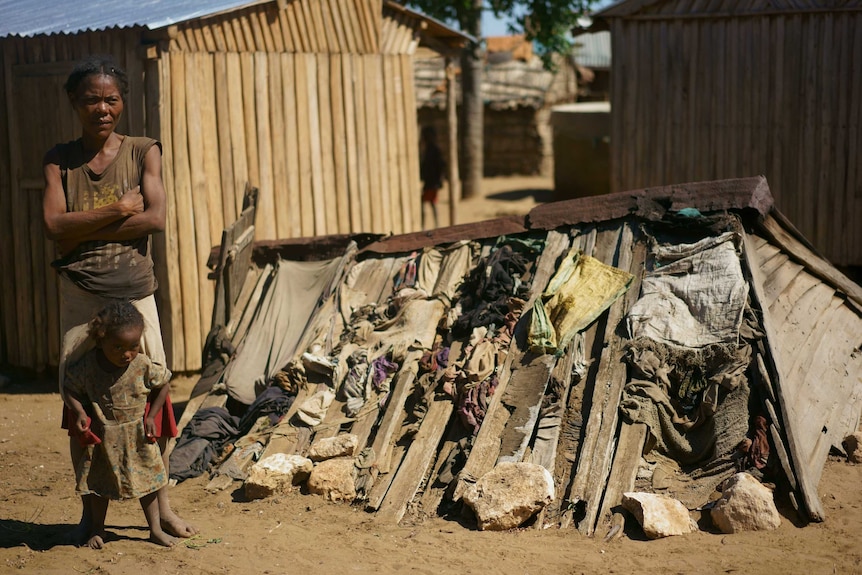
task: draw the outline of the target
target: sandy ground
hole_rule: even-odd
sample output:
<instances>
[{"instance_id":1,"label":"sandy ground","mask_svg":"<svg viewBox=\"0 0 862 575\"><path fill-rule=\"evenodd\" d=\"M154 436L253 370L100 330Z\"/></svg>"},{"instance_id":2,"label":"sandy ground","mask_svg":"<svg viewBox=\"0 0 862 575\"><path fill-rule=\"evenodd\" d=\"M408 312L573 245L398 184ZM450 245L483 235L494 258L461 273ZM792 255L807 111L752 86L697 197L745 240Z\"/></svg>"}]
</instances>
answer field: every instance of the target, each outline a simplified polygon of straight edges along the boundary
<instances>
[{"instance_id":1,"label":"sandy ground","mask_svg":"<svg viewBox=\"0 0 862 575\"><path fill-rule=\"evenodd\" d=\"M482 193L477 197L459 200L456 207L456 224L462 224L505 216L526 214L535 205L553 200L553 179L541 177L501 177L497 178L485 178ZM438 221L440 226L450 225L450 207L448 186L445 184L439 195L438 212ZM426 205L425 210L426 227L430 227L433 220L430 210Z\"/></svg>"},{"instance_id":2,"label":"sandy ground","mask_svg":"<svg viewBox=\"0 0 862 575\"><path fill-rule=\"evenodd\" d=\"M141 575L147 574L319 574L368 573L487 574L700 573L822 574L862 573L862 555L858 543L862 519L862 469L834 457L827 462L819 490L828 517L824 523L800 526L789 516L775 532L726 535L706 532L648 542L636 526L627 526L625 537L610 542L582 537L575 530L523 529L500 533L480 532L456 518L399 526L380 522L360 509L297 492L282 497L247 502L238 488L211 494L205 491L206 476L190 480L170 489L174 509L201 529L199 535L168 550L148 542L145 520L137 502L112 503L108 516L109 542L101 552L64 544L64 536L77 521L80 510L68 456L68 440L59 429L60 400L53 379L15 377L0 392L0 573ZM465 221L521 212L549 197L538 179L495 181L489 197L470 215L464 207ZM175 379L173 395L179 416L196 380L193 376Z\"/></svg>"},{"instance_id":3,"label":"sandy ground","mask_svg":"<svg viewBox=\"0 0 862 575\"><path fill-rule=\"evenodd\" d=\"M0 391L0 573L138 575L142 574L339 574L343 573L510 574L759 573L862 574L858 535L862 526L862 469L834 458L827 463L820 490L828 518L824 523L799 527L786 517L778 531L727 535L705 532L653 541L646 540L636 527L628 527L625 537L609 542L583 537L573 530L527 529L498 533L476 531L463 521L439 519L403 526L381 523L360 509L299 492L276 498L247 502L239 489L211 494L205 491L206 477L189 480L171 489L173 508L200 528L200 535L168 550L147 542L146 522L137 502L112 503L108 515L109 542L100 552L64 544L64 536L79 518L79 501L75 495L66 439L57 426L60 404L54 381L18 379ZM180 411L195 381L187 377L176 380L174 394Z\"/></svg>"}]
</instances>

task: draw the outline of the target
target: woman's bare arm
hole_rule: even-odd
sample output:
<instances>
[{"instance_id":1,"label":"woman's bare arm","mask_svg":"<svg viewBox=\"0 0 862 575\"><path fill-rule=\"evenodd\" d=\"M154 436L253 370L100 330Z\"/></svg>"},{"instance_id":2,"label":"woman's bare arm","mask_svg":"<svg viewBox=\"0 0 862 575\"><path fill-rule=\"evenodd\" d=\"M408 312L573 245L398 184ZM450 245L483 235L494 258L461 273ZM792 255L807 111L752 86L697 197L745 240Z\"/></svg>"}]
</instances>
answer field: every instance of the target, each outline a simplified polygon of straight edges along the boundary
<instances>
[{"instance_id":1,"label":"woman's bare arm","mask_svg":"<svg viewBox=\"0 0 862 575\"><path fill-rule=\"evenodd\" d=\"M79 241L96 240L123 240L139 238L155 233L163 231L165 227L166 201L166 195L161 175L161 152L157 146L151 146L144 159L144 168L140 190L140 194L143 200L143 211L113 222L83 236Z\"/></svg>"},{"instance_id":2,"label":"woman's bare arm","mask_svg":"<svg viewBox=\"0 0 862 575\"><path fill-rule=\"evenodd\" d=\"M81 242L93 240L118 241L139 238L164 230L166 206L165 191L161 176L161 153L157 146L152 146L145 156L142 185L126 192L122 198L113 204L95 210L80 212L66 212L65 200L57 163L52 168L46 162L46 192L43 206L48 237L58 241L61 253L67 253ZM54 228L58 233L53 233L49 225L49 213L55 215L50 221L65 224L61 229ZM125 214L116 217L116 213ZM57 185L51 186L52 180Z\"/></svg>"},{"instance_id":3,"label":"woman's bare arm","mask_svg":"<svg viewBox=\"0 0 862 575\"><path fill-rule=\"evenodd\" d=\"M127 191L121 199L109 205L92 210L77 212L68 212L66 206L66 198L64 193L56 151L52 150L47 154L43 163L43 169L45 181L45 191L43 197L43 219L46 236L54 240L70 240L80 242L85 236L120 220L144 211L143 197L137 188Z\"/></svg>"}]
</instances>

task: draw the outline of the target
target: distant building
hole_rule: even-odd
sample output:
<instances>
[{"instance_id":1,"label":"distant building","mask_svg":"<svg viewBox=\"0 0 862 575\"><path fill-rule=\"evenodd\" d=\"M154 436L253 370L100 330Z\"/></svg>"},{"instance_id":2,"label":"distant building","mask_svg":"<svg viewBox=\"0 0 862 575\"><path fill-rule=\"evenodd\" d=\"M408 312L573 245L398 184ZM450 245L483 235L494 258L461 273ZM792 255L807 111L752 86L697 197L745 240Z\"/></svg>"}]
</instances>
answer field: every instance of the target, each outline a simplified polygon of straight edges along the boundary
<instances>
[{"instance_id":1,"label":"distant building","mask_svg":"<svg viewBox=\"0 0 862 575\"><path fill-rule=\"evenodd\" d=\"M556 74L545 70L540 59L534 55L531 44L523 36L487 37L487 58L482 89L485 100L484 172L486 176L521 175L551 175L553 164L552 140L549 121L551 107L556 104L576 101L578 94L578 78L572 61L568 58L559 58ZM441 135L446 133L445 103L444 58L433 52L419 49L415 62L416 94L419 124L433 124ZM440 140L445 146L446 138L441 136Z\"/></svg>"}]
</instances>

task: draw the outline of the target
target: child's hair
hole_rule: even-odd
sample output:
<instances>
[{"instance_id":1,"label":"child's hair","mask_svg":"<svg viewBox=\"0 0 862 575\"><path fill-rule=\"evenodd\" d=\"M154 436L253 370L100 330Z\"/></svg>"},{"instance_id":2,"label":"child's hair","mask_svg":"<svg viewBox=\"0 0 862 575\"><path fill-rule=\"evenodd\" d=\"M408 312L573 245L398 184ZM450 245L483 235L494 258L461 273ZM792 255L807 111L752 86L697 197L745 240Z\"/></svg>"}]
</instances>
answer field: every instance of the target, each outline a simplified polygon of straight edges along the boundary
<instances>
[{"instance_id":1,"label":"child's hair","mask_svg":"<svg viewBox=\"0 0 862 575\"><path fill-rule=\"evenodd\" d=\"M129 85L127 76L124 70L117 65L111 56L103 55L93 55L82 60L77 63L68 77L64 87L67 93L74 94L83 80L90 75L104 75L113 77L124 101L128 92Z\"/></svg>"},{"instance_id":2,"label":"child's hair","mask_svg":"<svg viewBox=\"0 0 862 575\"><path fill-rule=\"evenodd\" d=\"M108 305L98 312L95 317L90 321L88 334L91 338L98 342L110 334L115 334L124 329L135 327L143 329L144 325L144 319L140 311L129 302L125 301L117 301Z\"/></svg>"}]
</instances>

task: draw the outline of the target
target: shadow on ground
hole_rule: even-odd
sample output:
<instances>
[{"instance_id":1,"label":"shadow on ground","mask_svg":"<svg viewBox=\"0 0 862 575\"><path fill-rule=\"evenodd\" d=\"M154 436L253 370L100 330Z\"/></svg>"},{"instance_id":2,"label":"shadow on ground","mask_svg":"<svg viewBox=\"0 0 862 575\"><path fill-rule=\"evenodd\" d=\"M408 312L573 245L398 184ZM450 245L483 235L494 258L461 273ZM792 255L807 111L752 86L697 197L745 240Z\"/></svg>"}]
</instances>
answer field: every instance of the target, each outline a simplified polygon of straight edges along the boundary
<instances>
[{"instance_id":1,"label":"shadow on ground","mask_svg":"<svg viewBox=\"0 0 862 575\"><path fill-rule=\"evenodd\" d=\"M553 201L554 190L550 189L529 189L523 189L511 190L489 194L485 198L489 200L500 201L520 201L532 197L536 203L545 203Z\"/></svg>"},{"instance_id":2,"label":"shadow on ground","mask_svg":"<svg viewBox=\"0 0 862 575\"><path fill-rule=\"evenodd\" d=\"M71 524L42 524L17 520L5 519L0 519L0 548L7 549L23 546L35 551L45 551L57 546L77 546L81 543L73 541L73 531L76 526ZM149 531L146 527L115 525L107 525L104 539L105 543L122 540L139 541L149 541ZM139 536L131 536L125 533L117 533L116 530L141 532Z\"/></svg>"},{"instance_id":3,"label":"shadow on ground","mask_svg":"<svg viewBox=\"0 0 862 575\"><path fill-rule=\"evenodd\" d=\"M0 548L12 548L24 545L33 550L47 550L58 545L71 545L68 535L75 525L61 524L41 524L9 519L0 519Z\"/></svg>"},{"instance_id":4,"label":"shadow on ground","mask_svg":"<svg viewBox=\"0 0 862 575\"><path fill-rule=\"evenodd\" d=\"M6 379L4 385L0 377L0 395L5 394L11 395L16 394L45 394L58 393L58 386L56 374L35 376L28 374L21 374L13 372L5 372L3 375Z\"/></svg>"}]
</instances>

